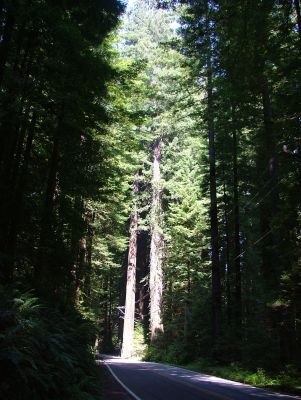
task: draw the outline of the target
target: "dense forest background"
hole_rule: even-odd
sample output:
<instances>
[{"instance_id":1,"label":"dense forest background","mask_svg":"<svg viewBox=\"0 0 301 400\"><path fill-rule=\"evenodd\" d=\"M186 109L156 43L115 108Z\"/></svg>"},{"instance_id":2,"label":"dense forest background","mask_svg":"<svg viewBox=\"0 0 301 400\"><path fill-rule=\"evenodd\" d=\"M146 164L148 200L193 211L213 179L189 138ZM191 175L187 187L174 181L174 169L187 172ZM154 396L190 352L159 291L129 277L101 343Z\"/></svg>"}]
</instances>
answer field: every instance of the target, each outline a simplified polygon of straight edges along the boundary
<instances>
[{"instance_id":1,"label":"dense forest background","mask_svg":"<svg viewBox=\"0 0 301 400\"><path fill-rule=\"evenodd\" d=\"M301 340L301 21L299 1L180 0L175 1L135 0L127 6L117 0L80 2L46 0L7 1L0 6L0 280L0 376L0 399L91 399L100 396L92 352L120 352L124 355L180 364L198 362L201 367L226 366L237 373L243 369L272 376L288 386L300 378Z\"/></svg>"}]
</instances>

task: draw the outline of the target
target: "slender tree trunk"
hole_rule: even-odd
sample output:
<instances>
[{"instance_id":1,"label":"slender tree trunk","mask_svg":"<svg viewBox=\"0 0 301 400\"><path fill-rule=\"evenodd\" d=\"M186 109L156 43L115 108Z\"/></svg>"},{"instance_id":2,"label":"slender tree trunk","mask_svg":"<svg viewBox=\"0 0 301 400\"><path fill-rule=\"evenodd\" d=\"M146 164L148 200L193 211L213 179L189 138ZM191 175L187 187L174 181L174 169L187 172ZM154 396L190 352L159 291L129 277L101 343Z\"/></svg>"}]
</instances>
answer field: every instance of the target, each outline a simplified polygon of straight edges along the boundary
<instances>
[{"instance_id":1,"label":"slender tree trunk","mask_svg":"<svg viewBox=\"0 0 301 400\"><path fill-rule=\"evenodd\" d=\"M8 56L11 39L13 31L14 23L14 17L10 11L8 11L7 20L6 18L5 25L3 35L0 46L0 88L3 82L5 66Z\"/></svg>"},{"instance_id":2,"label":"slender tree trunk","mask_svg":"<svg viewBox=\"0 0 301 400\"><path fill-rule=\"evenodd\" d=\"M110 342L111 350L111 352L114 348L113 343L113 338L112 319L112 303L113 299L112 286L112 271L110 268L109 287L109 297L108 316L108 334Z\"/></svg>"},{"instance_id":3,"label":"slender tree trunk","mask_svg":"<svg viewBox=\"0 0 301 400\"><path fill-rule=\"evenodd\" d=\"M14 189L16 184L16 181L18 174L21 162L23 150L24 148L24 143L29 122L28 119L27 112L24 117L24 121L19 130L18 138L17 143L16 150L14 156L11 174L10 173L11 179L11 185L12 189Z\"/></svg>"},{"instance_id":4,"label":"slender tree trunk","mask_svg":"<svg viewBox=\"0 0 301 400\"><path fill-rule=\"evenodd\" d=\"M72 235L72 242L73 264L72 273L74 280L74 286L75 290L74 295L75 304L80 304L80 295L81 291L85 295L87 304L89 304L91 284L90 277L91 273L92 253L93 231L92 223L94 219L94 213L92 210L88 210L85 206L82 198L79 195L75 202L74 209L75 224L74 225Z\"/></svg>"},{"instance_id":5,"label":"slender tree trunk","mask_svg":"<svg viewBox=\"0 0 301 400\"><path fill-rule=\"evenodd\" d=\"M75 196L72 214L72 221L70 251L72 259L71 273L72 285L70 285L70 299L71 297L76 305L77 293L77 284L79 273L79 244L82 231L83 217L82 219L83 211L83 204L82 197L79 195Z\"/></svg>"},{"instance_id":6,"label":"slender tree trunk","mask_svg":"<svg viewBox=\"0 0 301 400\"><path fill-rule=\"evenodd\" d=\"M6 179L10 180L15 157L18 150L18 145L20 141L20 136L22 133L22 126L19 121L24 111L23 124L26 124L27 110L29 109L30 97L28 97L28 82L30 75L30 71L33 60L33 55L32 53L27 62L27 66L21 69L16 66L13 71L14 74L19 77L19 79L22 83L18 95L20 98L19 104L16 103L16 93L9 89L2 106L5 112L0 125L0 172Z\"/></svg>"},{"instance_id":7,"label":"slender tree trunk","mask_svg":"<svg viewBox=\"0 0 301 400\"><path fill-rule=\"evenodd\" d=\"M135 198L137 194L138 188L138 183L136 178L133 191L134 195L133 208L130 220L130 236L129 241L128 264L127 275L125 308L123 332L123 338L121 356L124 358L130 358L133 354L134 324L135 314L136 280L137 245L138 218L138 214L136 200Z\"/></svg>"},{"instance_id":8,"label":"slender tree trunk","mask_svg":"<svg viewBox=\"0 0 301 400\"><path fill-rule=\"evenodd\" d=\"M51 158L50 163L49 173L47 183L46 193L44 207L44 218L42 222L42 229L44 224L46 224L48 228L49 217L52 213L53 209L55 193L57 182L57 173L59 157L59 132L55 135L53 146Z\"/></svg>"},{"instance_id":9,"label":"slender tree trunk","mask_svg":"<svg viewBox=\"0 0 301 400\"><path fill-rule=\"evenodd\" d=\"M301 45L301 20L300 5L299 0L294 0L294 4L297 17L298 35L299 33L300 47Z\"/></svg>"},{"instance_id":10,"label":"slender tree trunk","mask_svg":"<svg viewBox=\"0 0 301 400\"><path fill-rule=\"evenodd\" d=\"M263 149L264 155L263 159L265 163L264 167L268 169L268 174L269 184L267 188L269 189L268 196L265 202L261 203L260 213L261 233L265 236L267 232L271 232L265 237L262 248L262 269L264 281L267 289L274 289L277 287L279 278L279 255L277 249L277 242L275 233L273 231L273 219L278 211L279 196L278 185L278 171L273 124L272 119L272 113L269 90L267 78L264 76L262 80L262 97L264 124L264 136Z\"/></svg>"},{"instance_id":11,"label":"slender tree trunk","mask_svg":"<svg viewBox=\"0 0 301 400\"><path fill-rule=\"evenodd\" d=\"M19 128L17 120L20 118L20 114L22 113L23 105L21 105L17 110L15 105L14 94L11 92L7 94L2 106L4 111L4 115L1 122L0 133L0 168L1 180L10 181L11 174L14 157L18 141Z\"/></svg>"},{"instance_id":12,"label":"slender tree trunk","mask_svg":"<svg viewBox=\"0 0 301 400\"><path fill-rule=\"evenodd\" d=\"M189 332L189 324L190 304L189 300L191 297L191 289L192 285L191 272L191 267L189 259L187 262L187 285L185 297L184 308L184 328L183 330L185 343L187 343L188 336Z\"/></svg>"},{"instance_id":13,"label":"slender tree trunk","mask_svg":"<svg viewBox=\"0 0 301 400\"><path fill-rule=\"evenodd\" d=\"M95 216L93 211L89 217L87 223L88 223L87 230L87 238L86 263L86 267L84 285L84 292L90 304L91 290L91 284L92 264L92 260L93 242L94 230L92 224L94 220Z\"/></svg>"},{"instance_id":14,"label":"slender tree trunk","mask_svg":"<svg viewBox=\"0 0 301 400\"><path fill-rule=\"evenodd\" d=\"M207 91L207 112L208 130L209 152L210 187L210 221L211 243L212 280L212 321L213 339L214 343L219 337L221 332L221 286L220 271L218 233L217 201L216 176L215 135L214 129L213 98L213 90L212 73L210 55L208 56L208 67L207 76L208 80Z\"/></svg>"},{"instance_id":15,"label":"slender tree trunk","mask_svg":"<svg viewBox=\"0 0 301 400\"><path fill-rule=\"evenodd\" d=\"M145 293L144 286L141 286L139 289L139 310L140 320L143 321L144 321L145 317L145 295L146 297Z\"/></svg>"},{"instance_id":16,"label":"slender tree trunk","mask_svg":"<svg viewBox=\"0 0 301 400\"><path fill-rule=\"evenodd\" d=\"M20 59L21 45L17 53L12 72L18 78L21 83L18 93L18 97L21 99L18 106L15 101L16 97L16 93L10 90L7 93L2 105L3 109L5 112L1 122L0 149L0 171L3 171L5 175L10 174L12 165L19 141L19 136L20 124L17 122L22 114L24 108L28 108L28 100L30 100L30 92L28 92L28 84L30 77L31 68L34 61L39 62L35 59L34 48L35 50L34 41L38 33L33 31L28 34L26 45L22 59ZM19 28L19 36L22 37L22 34L27 34L25 30L25 24ZM37 90L42 90L42 88L37 88ZM26 111L25 116L24 120L26 120Z\"/></svg>"},{"instance_id":17,"label":"slender tree trunk","mask_svg":"<svg viewBox=\"0 0 301 400\"><path fill-rule=\"evenodd\" d=\"M156 139L154 146L153 177L152 183L153 195L152 193L151 230L150 266L150 339L153 344L156 341L159 335L163 333L162 312L162 304L163 282L162 269L163 247L163 239L161 217L161 178L160 174L161 152L161 139Z\"/></svg>"},{"instance_id":18,"label":"slender tree trunk","mask_svg":"<svg viewBox=\"0 0 301 400\"><path fill-rule=\"evenodd\" d=\"M20 42L18 48L15 60L13 64L12 72L19 80L21 84L17 93L12 89L8 89L2 105L3 109L5 112L1 122L0 153L0 158L4 171L10 172L10 162L12 161L18 141L19 125L18 121L22 112L25 107L25 100L28 104L29 97L28 86L28 82L30 75L31 66L34 59L34 55L30 46L31 42L35 36L35 32L31 32L28 39L27 46L24 50L23 60L19 66L21 47L20 38L26 34L25 25L19 28L17 42ZM15 101L16 97L16 93L21 99L18 107Z\"/></svg>"},{"instance_id":19,"label":"slender tree trunk","mask_svg":"<svg viewBox=\"0 0 301 400\"><path fill-rule=\"evenodd\" d=\"M79 240L78 245L78 263L76 271L75 282L75 304L78 305L80 304L80 295L82 286L82 282L84 275L84 271L86 267L87 261L87 244L86 239L87 238L83 237Z\"/></svg>"},{"instance_id":20,"label":"slender tree trunk","mask_svg":"<svg viewBox=\"0 0 301 400\"><path fill-rule=\"evenodd\" d=\"M12 200L12 210L8 234L8 239L7 248L9 252L11 259L14 260L17 242L17 236L21 218L23 207L23 201L27 180L27 176L30 157L36 124L36 114L34 114L31 120L27 135L25 149L21 167L18 165L21 169L19 172L18 176L14 177L15 184L13 189ZM17 175L17 171L14 173Z\"/></svg>"},{"instance_id":21,"label":"slender tree trunk","mask_svg":"<svg viewBox=\"0 0 301 400\"><path fill-rule=\"evenodd\" d=\"M119 295L119 304L123 305L125 304L126 294L127 271L128 265L128 253L129 255L128 248L127 250L124 254L122 262L122 276L121 283L119 289L120 294ZM122 349L123 330L124 324L124 313L125 307L121 306L119 310L120 315L119 317L118 332L118 336L119 342L121 345L120 349L121 347ZM121 354L121 349L120 352Z\"/></svg>"},{"instance_id":22,"label":"slender tree trunk","mask_svg":"<svg viewBox=\"0 0 301 400\"><path fill-rule=\"evenodd\" d=\"M10 193L6 194L7 203L4 203L5 207L2 211L3 214L1 218L3 225L1 232L2 236L0 248L2 253L6 255L3 260L3 264L1 267L3 280L9 282L13 276L15 252L17 241L17 237L20 220L22 212L23 198L26 185L28 167L29 163L36 121L36 116L34 113L28 131L22 165L20 166L20 160L18 161L18 165L14 166L20 170L16 170L11 183Z\"/></svg>"},{"instance_id":23,"label":"slender tree trunk","mask_svg":"<svg viewBox=\"0 0 301 400\"><path fill-rule=\"evenodd\" d=\"M149 259L150 255L149 240L150 236L149 232L141 230L139 233L137 240L137 289L139 293L139 308L140 318L143 323L143 327L146 334L149 328L148 324L149 320L149 294L148 285L146 279L149 275ZM139 190L144 191L143 185L139 185ZM143 219L143 212L142 215L138 217Z\"/></svg>"},{"instance_id":24,"label":"slender tree trunk","mask_svg":"<svg viewBox=\"0 0 301 400\"><path fill-rule=\"evenodd\" d=\"M265 144L266 148L265 150L268 162L268 171L270 176L272 180L272 185L277 184L278 182L278 174L277 161L275 147L275 142L273 125L272 118L273 117L272 112L269 90L268 81L266 77L263 77L262 92L263 111L265 132ZM275 200L278 196L278 189L273 196ZM276 203L274 206L277 207Z\"/></svg>"},{"instance_id":25,"label":"slender tree trunk","mask_svg":"<svg viewBox=\"0 0 301 400\"><path fill-rule=\"evenodd\" d=\"M226 275L225 280L226 278L226 287L227 309L227 313L228 323L231 323L233 314L232 293L232 274L233 274L231 261L230 260L230 242L229 225L228 206L227 208L228 202L228 198L226 194L225 179L224 175L223 196L224 206L225 210L224 213L225 235L226 235L224 248L225 246Z\"/></svg>"},{"instance_id":26,"label":"slender tree trunk","mask_svg":"<svg viewBox=\"0 0 301 400\"><path fill-rule=\"evenodd\" d=\"M112 300L111 277L111 268L109 271L109 276L105 277L104 284L103 288L106 294L104 305L104 310L103 333L103 340L102 347L103 351L110 353L113 349L112 336L112 321L111 317L112 311Z\"/></svg>"},{"instance_id":27,"label":"slender tree trunk","mask_svg":"<svg viewBox=\"0 0 301 400\"><path fill-rule=\"evenodd\" d=\"M47 288L51 288L49 284L54 280L47 282L50 273L48 264L50 263L52 256L51 254L53 242L53 213L55 196L58 182L57 183L57 178L60 155L60 136L62 131L63 117L60 115L58 122L57 128L55 133L50 161L45 198L41 223L40 244L39 244L37 264L35 270L35 275L36 283L40 288L43 283L47 284ZM55 279L55 275L51 277Z\"/></svg>"},{"instance_id":28,"label":"slender tree trunk","mask_svg":"<svg viewBox=\"0 0 301 400\"><path fill-rule=\"evenodd\" d=\"M241 251L240 238L240 225L239 204L238 181L238 160L237 133L235 127L233 126L233 188L234 212L233 216L234 220L234 260L235 282L235 318L236 332L239 339L241 337L242 319L242 303L241 280L241 261L240 255ZM234 126L234 118L232 118L232 122ZM234 115L234 109L233 112Z\"/></svg>"}]
</instances>

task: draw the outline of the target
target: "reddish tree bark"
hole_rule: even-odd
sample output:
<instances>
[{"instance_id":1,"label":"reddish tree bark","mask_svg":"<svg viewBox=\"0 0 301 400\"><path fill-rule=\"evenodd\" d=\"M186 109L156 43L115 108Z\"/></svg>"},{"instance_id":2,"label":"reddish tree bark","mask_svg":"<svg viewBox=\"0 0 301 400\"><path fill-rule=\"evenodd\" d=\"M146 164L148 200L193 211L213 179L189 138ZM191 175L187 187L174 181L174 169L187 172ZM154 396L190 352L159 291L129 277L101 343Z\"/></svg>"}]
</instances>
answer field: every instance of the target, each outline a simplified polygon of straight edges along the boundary
<instances>
[{"instance_id":1,"label":"reddish tree bark","mask_svg":"<svg viewBox=\"0 0 301 400\"><path fill-rule=\"evenodd\" d=\"M164 329L162 320L163 284L162 268L163 248L163 239L161 219L161 176L160 172L161 154L161 139L156 139L154 146L153 177L152 183L153 195L152 193L151 230L150 266L150 280L149 284L150 288L150 338L151 342L155 342Z\"/></svg>"},{"instance_id":2,"label":"reddish tree bark","mask_svg":"<svg viewBox=\"0 0 301 400\"><path fill-rule=\"evenodd\" d=\"M138 184L137 179L134 183L134 190L133 188L134 196L133 209L131 214L130 223L130 236L129 241L128 262L127 275L126 292L125 311L124 315L123 336L122 350L121 355L125 358L131 357L133 354L134 325L135 315L135 306L136 284L136 273L137 251L137 242L138 220L138 214L136 201L135 197L137 193L138 189Z\"/></svg>"}]
</instances>

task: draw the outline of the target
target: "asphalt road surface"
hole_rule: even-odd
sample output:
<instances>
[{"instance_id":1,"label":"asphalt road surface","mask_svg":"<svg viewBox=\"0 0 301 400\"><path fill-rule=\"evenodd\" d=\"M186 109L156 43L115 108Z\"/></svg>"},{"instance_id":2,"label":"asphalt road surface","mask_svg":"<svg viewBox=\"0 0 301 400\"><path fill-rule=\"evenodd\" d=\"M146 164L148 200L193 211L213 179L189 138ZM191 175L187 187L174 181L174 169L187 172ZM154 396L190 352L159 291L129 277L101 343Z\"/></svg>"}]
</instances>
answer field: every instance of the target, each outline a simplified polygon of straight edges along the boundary
<instances>
[{"instance_id":1,"label":"asphalt road surface","mask_svg":"<svg viewBox=\"0 0 301 400\"><path fill-rule=\"evenodd\" d=\"M250 386L216 377L179 368L156 363L134 361L121 359L117 357L111 357L103 356L105 364L114 376L135 400L261 400L286 400L301 399L300 397L286 395L268 391Z\"/></svg>"}]
</instances>

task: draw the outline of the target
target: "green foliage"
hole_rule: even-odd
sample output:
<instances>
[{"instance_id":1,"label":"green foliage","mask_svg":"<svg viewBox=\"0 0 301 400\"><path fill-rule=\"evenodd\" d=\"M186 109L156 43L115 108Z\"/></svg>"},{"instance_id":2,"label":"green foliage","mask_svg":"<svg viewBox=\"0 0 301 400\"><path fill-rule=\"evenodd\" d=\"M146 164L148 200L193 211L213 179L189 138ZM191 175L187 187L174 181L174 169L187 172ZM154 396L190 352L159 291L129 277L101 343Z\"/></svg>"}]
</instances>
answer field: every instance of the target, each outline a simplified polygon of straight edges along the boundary
<instances>
[{"instance_id":1,"label":"green foliage","mask_svg":"<svg viewBox=\"0 0 301 400\"><path fill-rule=\"evenodd\" d=\"M144 327L140 320L139 322L135 322L134 336L134 340L133 344L134 352L133 357L139 359L144 359L145 357L146 351L148 351L147 344L146 345L145 340Z\"/></svg>"},{"instance_id":2,"label":"green foliage","mask_svg":"<svg viewBox=\"0 0 301 400\"><path fill-rule=\"evenodd\" d=\"M127 240L127 226L132 202L131 185L139 171L138 199L140 239L138 238L139 290L147 285L148 237L151 221L152 163L154 142L159 138L162 143L160 232L164 238L164 299L163 304L164 334L147 351L146 358L182 364L201 357L210 359L205 367L213 373L259 385L293 385L300 365L301 303L300 109L300 34L293 2L265 1L252 3L235 0L165 1L180 5L178 11L156 8L156 1L137 0L125 15L117 33L112 32L124 7L118 0L68 3L35 0L27 1L4 1L0 14L0 268L0 279L7 284L21 281L27 288L36 288L39 298L2 288L1 337L1 355L7 382L0 387L5 396L14 398L87 398L93 391L93 367L88 344L93 345L94 335L91 322L96 326L98 342L102 350L112 351L119 341L118 330L120 322L117 307L123 304ZM210 183L217 187L218 254L221 289L221 316L219 337L212 340L212 289L210 215ZM210 116L214 130L216 157L216 177L213 183L208 166L208 122ZM136 344L140 355L145 352L140 324ZM209 71L212 76L212 108L208 104ZM211 366L216 360L231 367ZM146 342L147 318L146 314L143 327ZM271 380L266 370L277 374ZM144 250L139 249L143 236ZM288 370L278 373L285 364Z\"/></svg>"},{"instance_id":3,"label":"green foliage","mask_svg":"<svg viewBox=\"0 0 301 400\"><path fill-rule=\"evenodd\" d=\"M44 304L30 292L22 293L17 290L12 290L1 288L0 294L1 310L0 314L1 328L0 344L1 374L0 397L4 399L71 399L85 400L98 398L98 387L93 356L91 350L95 334L95 329L90 321L84 318L75 310L71 308L65 310Z\"/></svg>"},{"instance_id":4,"label":"green foliage","mask_svg":"<svg viewBox=\"0 0 301 400\"><path fill-rule=\"evenodd\" d=\"M182 365L190 358L187 351L186 346L174 340L168 347L164 347L163 343L159 343L155 345L149 345L146 353L143 359L146 361L158 362L171 364Z\"/></svg>"},{"instance_id":5,"label":"green foliage","mask_svg":"<svg viewBox=\"0 0 301 400\"><path fill-rule=\"evenodd\" d=\"M35 0L30 2L6 1L1 5L0 20L1 52L0 89L0 148L0 206L0 280L6 284L21 282L28 288L34 288L41 303L47 303L35 313L29 299L25 302L29 315L29 323L22 307L13 311L17 314L14 328L23 333L11 343L4 342L4 346L20 346L20 366L16 371L15 383L20 382L19 388L26 398L53 398L83 398L93 376L92 360L87 344L94 345L95 336L110 336L112 322L109 317L114 306L114 330L117 325L116 308L118 301L112 302L112 292L119 292L120 262L126 245L125 222L127 218L129 182L133 157L130 153L136 145L136 138L127 134L130 119L123 101L121 82L126 86L140 66L122 67L114 63L115 54L110 34L117 24L125 5L117 0L68 3ZM24 366L23 353L27 348L31 355ZM30 370L34 363L41 375ZM118 131L115 127L123 122L123 131ZM5 340L12 335L5 327ZM97 329L89 338L92 325ZM11 370L10 385L14 378Z\"/></svg>"},{"instance_id":6,"label":"green foliage","mask_svg":"<svg viewBox=\"0 0 301 400\"><path fill-rule=\"evenodd\" d=\"M173 81L176 89L178 81L187 92L178 91L178 108L170 107L167 112L170 123L162 163L164 169L165 251L165 281L164 316L166 347L150 348L150 356L167 361L191 360L199 356L210 357L223 363L240 362L252 369L260 368L275 373L285 364L291 363L300 368L300 220L300 117L298 109L300 94L296 89L295 82L300 73L300 47L295 7L272 1L252 5L234 0L212 2L204 0L197 2L187 0L183 2L170 1L179 8L179 35L175 41L185 59L179 58L190 78ZM211 248L209 183L215 184L217 189L218 251L221 292L221 315L219 336L213 344L212 323ZM215 137L216 175L214 182L208 172L208 150L207 135L213 128ZM209 111L207 94L209 83L208 70L212 74L213 106ZM252 379L265 381L260 371ZM209 112L212 118L212 127L208 126ZM295 156L291 150L294 142ZM275 160L275 169L270 165Z\"/></svg>"},{"instance_id":7,"label":"green foliage","mask_svg":"<svg viewBox=\"0 0 301 400\"><path fill-rule=\"evenodd\" d=\"M233 363L226 365L221 365L213 364L211 360L205 359L201 359L190 363L182 364L187 369L199 372L206 373L223 378L256 386L276 390L282 390L290 393L297 394L301 394L300 377L300 372L290 365L288 365L282 370L276 374L267 373L264 369L260 368L254 371L247 369L239 363Z\"/></svg>"}]
</instances>

